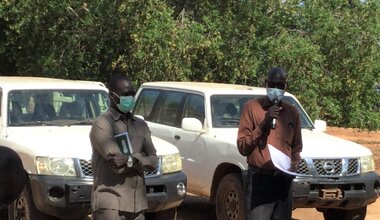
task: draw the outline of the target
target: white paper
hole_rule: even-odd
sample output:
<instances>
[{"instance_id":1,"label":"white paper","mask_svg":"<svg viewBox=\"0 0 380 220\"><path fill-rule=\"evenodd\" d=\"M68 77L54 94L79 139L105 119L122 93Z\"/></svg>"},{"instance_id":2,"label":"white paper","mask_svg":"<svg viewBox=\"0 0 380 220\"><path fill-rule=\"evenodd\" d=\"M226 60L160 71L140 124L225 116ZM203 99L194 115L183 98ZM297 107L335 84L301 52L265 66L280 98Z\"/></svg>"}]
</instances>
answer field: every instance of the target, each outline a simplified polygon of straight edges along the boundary
<instances>
[{"instance_id":1,"label":"white paper","mask_svg":"<svg viewBox=\"0 0 380 220\"><path fill-rule=\"evenodd\" d=\"M291 159L285 154L276 148L272 145L268 144L268 148L271 156L272 161L275 167L284 172L291 175L299 175L295 172L288 171L291 166Z\"/></svg>"}]
</instances>

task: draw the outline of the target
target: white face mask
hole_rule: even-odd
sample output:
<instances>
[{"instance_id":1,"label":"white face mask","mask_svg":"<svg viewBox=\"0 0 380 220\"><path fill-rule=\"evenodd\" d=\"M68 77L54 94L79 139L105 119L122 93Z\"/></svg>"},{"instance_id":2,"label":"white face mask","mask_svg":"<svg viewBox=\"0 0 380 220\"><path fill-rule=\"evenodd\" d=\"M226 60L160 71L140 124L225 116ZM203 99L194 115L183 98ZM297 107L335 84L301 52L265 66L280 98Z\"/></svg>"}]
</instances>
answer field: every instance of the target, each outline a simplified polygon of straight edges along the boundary
<instances>
[{"instance_id":1,"label":"white face mask","mask_svg":"<svg viewBox=\"0 0 380 220\"><path fill-rule=\"evenodd\" d=\"M266 91L267 89L267 94L269 99L273 102L277 102L281 101L284 95L284 92L286 91L276 88L267 88Z\"/></svg>"}]
</instances>

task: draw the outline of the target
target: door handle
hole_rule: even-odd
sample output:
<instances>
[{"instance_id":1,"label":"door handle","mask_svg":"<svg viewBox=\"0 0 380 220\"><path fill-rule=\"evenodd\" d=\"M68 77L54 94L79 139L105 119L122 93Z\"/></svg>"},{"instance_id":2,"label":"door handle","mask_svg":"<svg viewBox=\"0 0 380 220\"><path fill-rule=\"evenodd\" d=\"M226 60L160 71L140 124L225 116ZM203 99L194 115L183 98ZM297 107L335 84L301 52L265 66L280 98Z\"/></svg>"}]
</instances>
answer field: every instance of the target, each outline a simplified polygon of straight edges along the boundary
<instances>
[{"instance_id":1,"label":"door handle","mask_svg":"<svg viewBox=\"0 0 380 220\"><path fill-rule=\"evenodd\" d=\"M178 135L176 135L173 137L177 140L181 139L182 138Z\"/></svg>"}]
</instances>

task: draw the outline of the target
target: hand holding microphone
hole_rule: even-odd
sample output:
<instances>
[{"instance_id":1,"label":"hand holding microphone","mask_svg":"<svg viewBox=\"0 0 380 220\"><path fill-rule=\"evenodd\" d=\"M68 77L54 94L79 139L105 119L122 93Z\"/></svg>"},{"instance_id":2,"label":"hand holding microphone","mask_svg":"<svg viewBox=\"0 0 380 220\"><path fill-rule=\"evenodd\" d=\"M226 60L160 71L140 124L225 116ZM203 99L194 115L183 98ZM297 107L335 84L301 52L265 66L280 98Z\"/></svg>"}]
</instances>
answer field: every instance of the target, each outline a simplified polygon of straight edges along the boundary
<instances>
[{"instance_id":1,"label":"hand holding microphone","mask_svg":"<svg viewBox=\"0 0 380 220\"><path fill-rule=\"evenodd\" d=\"M272 111L274 112L270 115L273 117L272 120L271 128L274 129L275 129L276 125L276 120L278 117L280 108L279 108L278 104L278 100L276 98L274 101L274 105L269 108L269 110L270 112L272 107L273 107Z\"/></svg>"},{"instance_id":2,"label":"hand holding microphone","mask_svg":"<svg viewBox=\"0 0 380 220\"><path fill-rule=\"evenodd\" d=\"M260 125L261 130L263 131L267 131L271 128L275 128L276 123L276 119L278 118L280 110L280 108L277 101L275 104L269 107L267 113L266 111L265 117L263 121Z\"/></svg>"}]
</instances>

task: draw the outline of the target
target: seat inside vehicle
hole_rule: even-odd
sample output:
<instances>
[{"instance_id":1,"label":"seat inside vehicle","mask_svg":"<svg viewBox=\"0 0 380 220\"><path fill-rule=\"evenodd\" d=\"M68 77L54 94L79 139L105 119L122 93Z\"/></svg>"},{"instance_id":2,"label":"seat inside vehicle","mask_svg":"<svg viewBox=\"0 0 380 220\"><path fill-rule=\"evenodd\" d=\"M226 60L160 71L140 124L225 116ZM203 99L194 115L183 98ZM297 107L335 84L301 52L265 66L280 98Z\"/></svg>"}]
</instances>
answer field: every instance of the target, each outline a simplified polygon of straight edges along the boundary
<instances>
[{"instance_id":1,"label":"seat inside vehicle","mask_svg":"<svg viewBox=\"0 0 380 220\"><path fill-rule=\"evenodd\" d=\"M78 119L82 118L83 109L79 102L63 102L59 112L59 117L62 119Z\"/></svg>"},{"instance_id":2,"label":"seat inside vehicle","mask_svg":"<svg viewBox=\"0 0 380 220\"><path fill-rule=\"evenodd\" d=\"M13 101L12 100L11 105L12 103L9 116L10 124L15 125L19 124L23 122L23 116L22 109L20 105L17 101Z\"/></svg>"}]
</instances>

